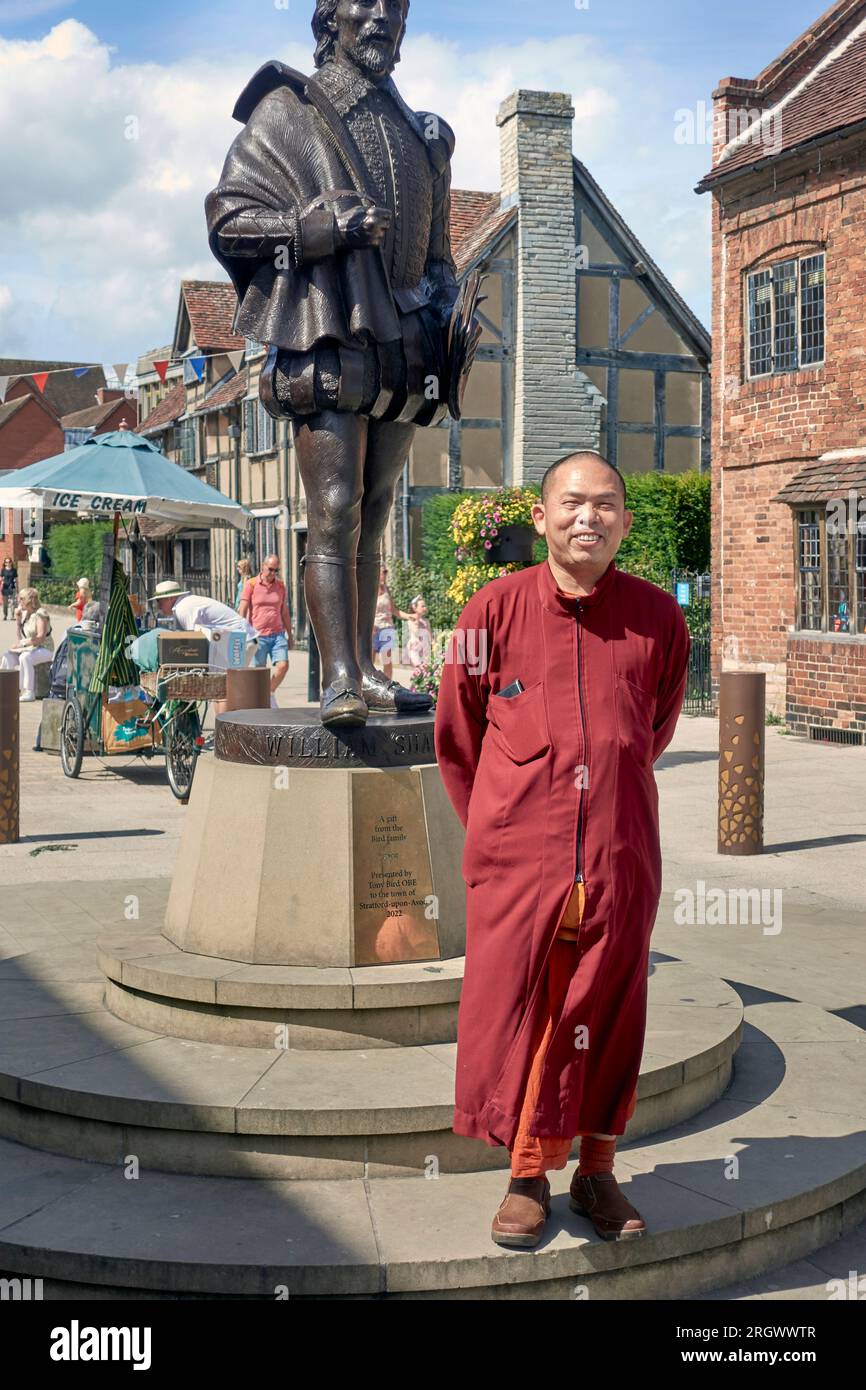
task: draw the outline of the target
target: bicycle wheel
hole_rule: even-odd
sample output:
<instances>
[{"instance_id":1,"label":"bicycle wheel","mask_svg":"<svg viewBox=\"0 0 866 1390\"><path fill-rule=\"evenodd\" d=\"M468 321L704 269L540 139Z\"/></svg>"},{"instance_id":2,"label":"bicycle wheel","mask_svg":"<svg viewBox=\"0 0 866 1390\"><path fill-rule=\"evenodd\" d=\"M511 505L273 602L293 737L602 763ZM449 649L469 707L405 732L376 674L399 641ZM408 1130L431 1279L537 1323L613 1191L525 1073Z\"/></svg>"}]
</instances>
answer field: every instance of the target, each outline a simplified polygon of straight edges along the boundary
<instances>
[{"instance_id":1,"label":"bicycle wheel","mask_svg":"<svg viewBox=\"0 0 866 1390\"><path fill-rule=\"evenodd\" d=\"M173 795L181 802L187 802L190 793L199 749L198 743L199 728L196 716L188 712L177 715L164 731L167 779Z\"/></svg>"},{"instance_id":2,"label":"bicycle wheel","mask_svg":"<svg viewBox=\"0 0 866 1390\"><path fill-rule=\"evenodd\" d=\"M61 719L60 742L60 750L61 764L65 775L70 778L78 778L83 758L85 736L83 715L77 699L71 699L66 702Z\"/></svg>"}]
</instances>

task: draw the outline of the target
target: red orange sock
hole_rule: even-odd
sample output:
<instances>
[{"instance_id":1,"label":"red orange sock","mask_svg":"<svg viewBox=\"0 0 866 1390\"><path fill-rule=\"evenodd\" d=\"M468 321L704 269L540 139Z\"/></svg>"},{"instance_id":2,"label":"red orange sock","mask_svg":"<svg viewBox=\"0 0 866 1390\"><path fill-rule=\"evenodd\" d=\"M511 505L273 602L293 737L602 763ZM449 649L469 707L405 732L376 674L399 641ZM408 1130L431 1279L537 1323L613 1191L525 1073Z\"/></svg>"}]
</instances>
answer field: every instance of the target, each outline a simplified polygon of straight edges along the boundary
<instances>
[{"instance_id":1,"label":"red orange sock","mask_svg":"<svg viewBox=\"0 0 866 1390\"><path fill-rule=\"evenodd\" d=\"M578 1172L580 1176L603 1172L613 1172L616 1143L616 1138L609 1140L601 1140L584 1134L581 1138Z\"/></svg>"}]
</instances>

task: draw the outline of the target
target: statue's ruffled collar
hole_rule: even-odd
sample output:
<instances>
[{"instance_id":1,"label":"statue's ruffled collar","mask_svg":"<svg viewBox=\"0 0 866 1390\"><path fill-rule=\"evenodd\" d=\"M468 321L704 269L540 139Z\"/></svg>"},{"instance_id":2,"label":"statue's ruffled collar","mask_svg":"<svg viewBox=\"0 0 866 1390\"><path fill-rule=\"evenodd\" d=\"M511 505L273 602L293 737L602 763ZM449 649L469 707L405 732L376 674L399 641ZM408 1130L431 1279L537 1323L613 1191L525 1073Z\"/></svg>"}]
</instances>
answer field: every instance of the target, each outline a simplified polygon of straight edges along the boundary
<instances>
[{"instance_id":1,"label":"statue's ruffled collar","mask_svg":"<svg viewBox=\"0 0 866 1390\"><path fill-rule=\"evenodd\" d=\"M355 106L375 91L384 91L402 108L403 103L390 75L378 84L369 79L357 68L341 62L329 60L315 74L316 81L322 86L334 106L341 115L345 115Z\"/></svg>"}]
</instances>

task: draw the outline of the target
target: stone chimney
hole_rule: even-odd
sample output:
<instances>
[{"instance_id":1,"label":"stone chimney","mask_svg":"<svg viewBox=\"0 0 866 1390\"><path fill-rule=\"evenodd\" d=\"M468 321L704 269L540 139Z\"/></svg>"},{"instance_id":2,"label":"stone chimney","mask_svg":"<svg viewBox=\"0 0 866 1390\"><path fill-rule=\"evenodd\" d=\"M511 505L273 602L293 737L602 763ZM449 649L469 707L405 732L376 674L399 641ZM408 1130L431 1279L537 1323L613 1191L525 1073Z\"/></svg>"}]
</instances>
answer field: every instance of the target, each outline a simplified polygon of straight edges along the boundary
<instances>
[{"instance_id":1,"label":"stone chimney","mask_svg":"<svg viewBox=\"0 0 866 1390\"><path fill-rule=\"evenodd\" d=\"M514 482L538 482L549 464L571 450L599 447L602 395L576 367L576 327L574 178L572 156L573 108L569 94L519 90L502 102L497 118L500 134L502 204L519 206L515 370Z\"/></svg>"}]
</instances>

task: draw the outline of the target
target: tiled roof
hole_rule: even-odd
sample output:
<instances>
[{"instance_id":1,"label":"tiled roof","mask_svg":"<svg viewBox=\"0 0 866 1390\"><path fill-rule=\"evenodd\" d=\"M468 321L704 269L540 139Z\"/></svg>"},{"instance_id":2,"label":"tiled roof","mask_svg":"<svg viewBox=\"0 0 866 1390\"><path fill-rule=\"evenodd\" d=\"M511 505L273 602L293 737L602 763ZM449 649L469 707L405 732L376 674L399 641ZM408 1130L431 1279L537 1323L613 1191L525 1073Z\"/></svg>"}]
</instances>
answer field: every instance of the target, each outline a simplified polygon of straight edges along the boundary
<instances>
[{"instance_id":1,"label":"tiled roof","mask_svg":"<svg viewBox=\"0 0 866 1390\"><path fill-rule=\"evenodd\" d=\"M181 380L176 384L141 423L137 426L135 431L143 435L147 435L161 428L165 429L175 423L186 411L186 386Z\"/></svg>"},{"instance_id":2,"label":"tiled roof","mask_svg":"<svg viewBox=\"0 0 866 1390\"><path fill-rule=\"evenodd\" d=\"M186 523L166 522L143 515L134 518L135 523L138 527L140 534L150 540L165 539L170 538L186 528Z\"/></svg>"},{"instance_id":3,"label":"tiled roof","mask_svg":"<svg viewBox=\"0 0 866 1390\"><path fill-rule=\"evenodd\" d=\"M22 407L26 404L29 396L22 396L13 400L0 404L0 428Z\"/></svg>"},{"instance_id":4,"label":"tiled roof","mask_svg":"<svg viewBox=\"0 0 866 1390\"><path fill-rule=\"evenodd\" d=\"M231 330L237 303L237 296L233 285L227 282L183 280L181 287L190 321L193 339L200 352L244 349L245 341L243 335L234 334Z\"/></svg>"},{"instance_id":5,"label":"tiled roof","mask_svg":"<svg viewBox=\"0 0 866 1390\"><path fill-rule=\"evenodd\" d=\"M0 376L10 376L9 389L13 384L13 378L30 377L35 372L45 371L49 372L42 397L57 417L89 407L93 404L97 390L106 385L103 367L91 365L81 377L76 377L72 368L88 365L83 363L16 359L0 359ZM38 386L32 382L31 388L34 394L39 392Z\"/></svg>"},{"instance_id":6,"label":"tiled roof","mask_svg":"<svg viewBox=\"0 0 866 1390\"><path fill-rule=\"evenodd\" d=\"M771 500L790 504L819 503L847 498L850 489L861 494L866 490L866 449L842 451L838 456L824 456L804 467Z\"/></svg>"},{"instance_id":7,"label":"tiled roof","mask_svg":"<svg viewBox=\"0 0 866 1390\"><path fill-rule=\"evenodd\" d=\"M197 406L190 413L194 415L200 415L230 405L247 393L249 376L248 370L244 367L240 372L220 384Z\"/></svg>"},{"instance_id":8,"label":"tiled roof","mask_svg":"<svg viewBox=\"0 0 866 1390\"><path fill-rule=\"evenodd\" d=\"M467 268L518 214L515 206L502 210L499 194L458 189L452 189L451 196L450 236L453 256L459 273Z\"/></svg>"},{"instance_id":9,"label":"tiled roof","mask_svg":"<svg viewBox=\"0 0 866 1390\"><path fill-rule=\"evenodd\" d=\"M62 417L61 422L64 429L76 429L92 427L96 429L108 419L115 411L126 404L125 398L121 396Z\"/></svg>"},{"instance_id":10,"label":"tiled roof","mask_svg":"<svg viewBox=\"0 0 866 1390\"><path fill-rule=\"evenodd\" d=\"M829 40L820 47L814 40L811 66L804 72L804 55L808 56L808 34L791 47L798 59L800 76L782 95L762 83L765 74L777 75L778 62L773 64L753 83L744 84L753 89L743 100L746 109L753 107L762 114L747 129L734 136L723 149L715 166L699 183L697 191L702 192L733 173L744 170L766 158L779 159L815 139L839 135L866 119L866 17L833 43ZM862 7L840 6L840 18L850 19Z\"/></svg>"}]
</instances>

